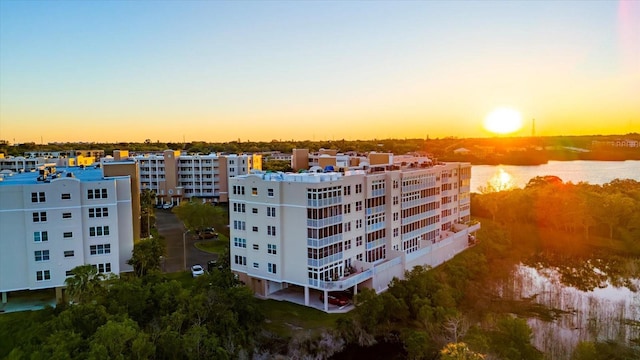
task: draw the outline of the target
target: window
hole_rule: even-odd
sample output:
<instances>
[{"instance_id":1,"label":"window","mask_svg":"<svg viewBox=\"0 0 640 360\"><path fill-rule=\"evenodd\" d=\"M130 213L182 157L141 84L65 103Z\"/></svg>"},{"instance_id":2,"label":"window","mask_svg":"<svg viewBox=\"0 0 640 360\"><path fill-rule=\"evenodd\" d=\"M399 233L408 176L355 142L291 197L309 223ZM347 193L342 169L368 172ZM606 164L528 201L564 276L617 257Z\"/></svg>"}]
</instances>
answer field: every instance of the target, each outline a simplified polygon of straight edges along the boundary
<instances>
[{"instance_id":1,"label":"window","mask_svg":"<svg viewBox=\"0 0 640 360\"><path fill-rule=\"evenodd\" d=\"M276 264L268 263L268 272L274 274L276 274L277 273L276 268Z\"/></svg>"},{"instance_id":2,"label":"window","mask_svg":"<svg viewBox=\"0 0 640 360\"><path fill-rule=\"evenodd\" d=\"M65 276L69 277L70 276L74 276L74 274L72 270L68 270L65 272Z\"/></svg>"},{"instance_id":3,"label":"window","mask_svg":"<svg viewBox=\"0 0 640 360\"><path fill-rule=\"evenodd\" d=\"M362 184L356 184L355 187L355 191L356 195L358 193L362 193Z\"/></svg>"},{"instance_id":4,"label":"window","mask_svg":"<svg viewBox=\"0 0 640 360\"><path fill-rule=\"evenodd\" d=\"M90 253L91 255L95 255L110 254L110 244L100 244L96 245L91 245L90 248Z\"/></svg>"},{"instance_id":5,"label":"window","mask_svg":"<svg viewBox=\"0 0 640 360\"><path fill-rule=\"evenodd\" d=\"M252 208L252 213L254 214L258 214L258 209L256 208Z\"/></svg>"},{"instance_id":6,"label":"window","mask_svg":"<svg viewBox=\"0 0 640 360\"><path fill-rule=\"evenodd\" d=\"M274 207L267 207L267 216L270 217L276 217L276 208Z\"/></svg>"},{"instance_id":7,"label":"window","mask_svg":"<svg viewBox=\"0 0 640 360\"><path fill-rule=\"evenodd\" d=\"M252 194L253 196L257 196L258 194L258 189L254 187L252 189Z\"/></svg>"},{"instance_id":8,"label":"window","mask_svg":"<svg viewBox=\"0 0 640 360\"><path fill-rule=\"evenodd\" d=\"M274 189L270 188L269 188L267 192L267 194L269 197L273 197L274 195Z\"/></svg>"},{"instance_id":9,"label":"window","mask_svg":"<svg viewBox=\"0 0 640 360\"><path fill-rule=\"evenodd\" d=\"M253 268L257 268L255 269L259 268L259 263L255 262L253 264Z\"/></svg>"},{"instance_id":10,"label":"window","mask_svg":"<svg viewBox=\"0 0 640 360\"><path fill-rule=\"evenodd\" d=\"M234 230L246 230L246 223L245 221L235 220L234 221Z\"/></svg>"},{"instance_id":11,"label":"window","mask_svg":"<svg viewBox=\"0 0 640 360\"><path fill-rule=\"evenodd\" d=\"M258 232L258 227L257 226L253 226L252 229L253 232Z\"/></svg>"},{"instance_id":12,"label":"window","mask_svg":"<svg viewBox=\"0 0 640 360\"><path fill-rule=\"evenodd\" d=\"M344 224L344 231L347 232L351 231L351 222L348 222Z\"/></svg>"},{"instance_id":13,"label":"window","mask_svg":"<svg viewBox=\"0 0 640 360\"><path fill-rule=\"evenodd\" d=\"M253 244L253 250L259 250L259 245L257 244Z\"/></svg>"},{"instance_id":14,"label":"window","mask_svg":"<svg viewBox=\"0 0 640 360\"><path fill-rule=\"evenodd\" d=\"M90 235L91 237L100 236L105 236L109 235L110 231L109 230L109 226L98 226L96 227L90 227L89 229Z\"/></svg>"},{"instance_id":15,"label":"window","mask_svg":"<svg viewBox=\"0 0 640 360\"><path fill-rule=\"evenodd\" d=\"M51 279L50 270L44 270L40 271L37 271L36 274L36 281L44 281L49 280Z\"/></svg>"},{"instance_id":16,"label":"window","mask_svg":"<svg viewBox=\"0 0 640 360\"><path fill-rule=\"evenodd\" d=\"M63 213L62 216L63 219L68 219L72 218L72 213L68 212L69 213Z\"/></svg>"},{"instance_id":17,"label":"window","mask_svg":"<svg viewBox=\"0 0 640 360\"><path fill-rule=\"evenodd\" d=\"M46 261L50 260L49 250L39 250L34 252L35 261L38 262L42 261Z\"/></svg>"},{"instance_id":18,"label":"window","mask_svg":"<svg viewBox=\"0 0 640 360\"><path fill-rule=\"evenodd\" d=\"M48 232L46 231L37 231L35 232L34 233L34 242L44 242L48 241Z\"/></svg>"},{"instance_id":19,"label":"window","mask_svg":"<svg viewBox=\"0 0 640 360\"><path fill-rule=\"evenodd\" d=\"M276 227L274 226L267 226L267 230L268 230L267 232L269 236L276 236Z\"/></svg>"},{"instance_id":20,"label":"window","mask_svg":"<svg viewBox=\"0 0 640 360\"><path fill-rule=\"evenodd\" d=\"M355 206L355 211L362 211L362 206L363 202L361 201L356 201Z\"/></svg>"},{"instance_id":21,"label":"window","mask_svg":"<svg viewBox=\"0 0 640 360\"><path fill-rule=\"evenodd\" d=\"M245 248L247 247L246 243L246 239L234 237L234 246L237 247L241 248Z\"/></svg>"},{"instance_id":22,"label":"window","mask_svg":"<svg viewBox=\"0 0 640 360\"><path fill-rule=\"evenodd\" d=\"M399 228L394 228L393 231L393 235L394 237L398 237L399 235Z\"/></svg>"},{"instance_id":23,"label":"window","mask_svg":"<svg viewBox=\"0 0 640 360\"><path fill-rule=\"evenodd\" d=\"M74 257L74 251L72 250L68 251L64 251L64 257Z\"/></svg>"},{"instance_id":24,"label":"window","mask_svg":"<svg viewBox=\"0 0 640 360\"><path fill-rule=\"evenodd\" d=\"M111 272L111 263L106 263L102 264L94 264L93 267L100 273Z\"/></svg>"},{"instance_id":25,"label":"window","mask_svg":"<svg viewBox=\"0 0 640 360\"><path fill-rule=\"evenodd\" d=\"M47 221L47 216L46 212L34 212L33 215L33 222L43 222Z\"/></svg>"},{"instance_id":26,"label":"window","mask_svg":"<svg viewBox=\"0 0 640 360\"><path fill-rule=\"evenodd\" d=\"M395 189L399 188L399 181L397 180L393 180L393 188Z\"/></svg>"},{"instance_id":27,"label":"window","mask_svg":"<svg viewBox=\"0 0 640 360\"><path fill-rule=\"evenodd\" d=\"M234 258L234 263L239 265L246 266L246 258L245 256L235 255Z\"/></svg>"},{"instance_id":28,"label":"window","mask_svg":"<svg viewBox=\"0 0 640 360\"><path fill-rule=\"evenodd\" d=\"M352 239L351 241L350 239L345 241L344 250L347 250L351 249Z\"/></svg>"},{"instance_id":29,"label":"window","mask_svg":"<svg viewBox=\"0 0 640 360\"><path fill-rule=\"evenodd\" d=\"M344 189L344 195L347 196L351 195L351 186L349 185L350 186L345 186Z\"/></svg>"},{"instance_id":30,"label":"window","mask_svg":"<svg viewBox=\"0 0 640 360\"><path fill-rule=\"evenodd\" d=\"M358 229L362 228L363 220L361 219L357 219L356 222L356 226L355 224L356 229Z\"/></svg>"},{"instance_id":31,"label":"window","mask_svg":"<svg viewBox=\"0 0 640 360\"><path fill-rule=\"evenodd\" d=\"M395 221L399 220L399 212L394 212L393 215L393 220Z\"/></svg>"},{"instance_id":32,"label":"window","mask_svg":"<svg viewBox=\"0 0 640 360\"><path fill-rule=\"evenodd\" d=\"M71 232L64 232L63 234L63 238L71 238L73 237L73 233Z\"/></svg>"},{"instance_id":33,"label":"window","mask_svg":"<svg viewBox=\"0 0 640 360\"><path fill-rule=\"evenodd\" d=\"M69 193L65 193L61 194L61 199L64 200L70 200L71 198L71 194Z\"/></svg>"},{"instance_id":34,"label":"window","mask_svg":"<svg viewBox=\"0 0 640 360\"><path fill-rule=\"evenodd\" d=\"M398 205L399 201L399 196L393 196L393 205Z\"/></svg>"},{"instance_id":35,"label":"window","mask_svg":"<svg viewBox=\"0 0 640 360\"><path fill-rule=\"evenodd\" d=\"M90 199L95 199L104 198L104 199L108 198L107 188L102 188L104 189L88 189L87 192L87 198Z\"/></svg>"},{"instance_id":36,"label":"window","mask_svg":"<svg viewBox=\"0 0 640 360\"><path fill-rule=\"evenodd\" d=\"M45 192L32 192L31 195L31 201L32 203L36 203L45 202L46 198L45 197Z\"/></svg>"},{"instance_id":37,"label":"window","mask_svg":"<svg viewBox=\"0 0 640 360\"><path fill-rule=\"evenodd\" d=\"M90 208L89 211L89 218L93 218L108 217L108 209L107 207L104 207L100 208Z\"/></svg>"},{"instance_id":38,"label":"window","mask_svg":"<svg viewBox=\"0 0 640 360\"><path fill-rule=\"evenodd\" d=\"M273 254L273 255L277 254L276 245L274 244L268 244L268 254Z\"/></svg>"},{"instance_id":39,"label":"window","mask_svg":"<svg viewBox=\"0 0 640 360\"><path fill-rule=\"evenodd\" d=\"M362 236L358 236L357 238L356 236L356 246L361 246L363 243L363 238Z\"/></svg>"}]
</instances>

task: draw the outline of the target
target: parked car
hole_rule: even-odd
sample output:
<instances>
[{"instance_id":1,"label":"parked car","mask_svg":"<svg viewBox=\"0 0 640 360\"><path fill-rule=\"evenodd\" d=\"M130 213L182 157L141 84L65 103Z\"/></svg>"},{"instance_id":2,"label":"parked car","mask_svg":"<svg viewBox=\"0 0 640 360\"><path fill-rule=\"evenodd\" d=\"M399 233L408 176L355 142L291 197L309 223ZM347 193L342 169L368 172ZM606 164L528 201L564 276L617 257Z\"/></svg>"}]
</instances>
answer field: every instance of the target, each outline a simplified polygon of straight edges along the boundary
<instances>
[{"instance_id":1,"label":"parked car","mask_svg":"<svg viewBox=\"0 0 640 360\"><path fill-rule=\"evenodd\" d=\"M218 233L212 228L207 228L202 231L199 232L198 235L200 239L217 239L218 237Z\"/></svg>"},{"instance_id":2,"label":"parked car","mask_svg":"<svg viewBox=\"0 0 640 360\"><path fill-rule=\"evenodd\" d=\"M166 203L162 205L162 208L165 209L170 209L174 206L170 203Z\"/></svg>"},{"instance_id":3,"label":"parked car","mask_svg":"<svg viewBox=\"0 0 640 360\"><path fill-rule=\"evenodd\" d=\"M194 278L199 276L204 275L204 270L201 265L197 264L195 266L194 264L191 268L192 275Z\"/></svg>"},{"instance_id":4,"label":"parked car","mask_svg":"<svg viewBox=\"0 0 640 360\"><path fill-rule=\"evenodd\" d=\"M350 300L344 293L336 292L332 292L328 294L328 303L334 305L340 306L344 306L349 304ZM322 293L319 298L323 303L324 301L324 294Z\"/></svg>"}]
</instances>

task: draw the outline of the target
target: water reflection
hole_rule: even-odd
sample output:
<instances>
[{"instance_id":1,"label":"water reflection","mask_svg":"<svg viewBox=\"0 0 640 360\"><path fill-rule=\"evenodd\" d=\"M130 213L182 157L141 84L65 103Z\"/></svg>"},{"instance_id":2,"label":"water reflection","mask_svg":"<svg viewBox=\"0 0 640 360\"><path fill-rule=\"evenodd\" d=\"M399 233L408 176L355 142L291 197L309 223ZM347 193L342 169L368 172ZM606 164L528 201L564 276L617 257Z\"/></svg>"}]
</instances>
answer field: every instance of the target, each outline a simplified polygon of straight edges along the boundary
<instances>
[{"instance_id":1,"label":"water reflection","mask_svg":"<svg viewBox=\"0 0 640 360\"><path fill-rule=\"evenodd\" d=\"M499 286L498 292L503 298L516 300L529 299L550 309L556 309L557 317L550 321L534 317L529 318L528 322L533 331L533 343L551 359L570 359L572 351L579 341L603 341L610 340L626 343L640 337L640 293L637 289L640 285L639 267L640 259L616 257L583 259L539 255L516 267L512 278Z\"/></svg>"},{"instance_id":2,"label":"water reflection","mask_svg":"<svg viewBox=\"0 0 640 360\"><path fill-rule=\"evenodd\" d=\"M508 172L503 169L505 168L499 167L496 172L489 180L487 186L489 191L502 191L511 189L515 188L515 181L513 176Z\"/></svg>"}]
</instances>

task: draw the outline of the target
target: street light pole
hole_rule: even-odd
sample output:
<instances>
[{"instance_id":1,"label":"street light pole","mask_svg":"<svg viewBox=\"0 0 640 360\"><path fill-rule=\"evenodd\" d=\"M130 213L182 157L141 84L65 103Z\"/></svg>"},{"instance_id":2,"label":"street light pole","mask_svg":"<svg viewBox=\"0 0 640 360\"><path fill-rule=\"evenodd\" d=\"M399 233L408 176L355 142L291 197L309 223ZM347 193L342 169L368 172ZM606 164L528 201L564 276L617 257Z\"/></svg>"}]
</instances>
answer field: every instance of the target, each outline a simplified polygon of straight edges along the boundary
<instances>
[{"instance_id":1,"label":"street light pole","mask_svg":"<svg viewBox=\"0 0 640 360\"><path fill-rule=\"evenodd\" d=\"M190 230L186 230L183 234L183 269L186 270L187 270L186 259L186 234L190 232Z\"/></svg>"}]
</instances>

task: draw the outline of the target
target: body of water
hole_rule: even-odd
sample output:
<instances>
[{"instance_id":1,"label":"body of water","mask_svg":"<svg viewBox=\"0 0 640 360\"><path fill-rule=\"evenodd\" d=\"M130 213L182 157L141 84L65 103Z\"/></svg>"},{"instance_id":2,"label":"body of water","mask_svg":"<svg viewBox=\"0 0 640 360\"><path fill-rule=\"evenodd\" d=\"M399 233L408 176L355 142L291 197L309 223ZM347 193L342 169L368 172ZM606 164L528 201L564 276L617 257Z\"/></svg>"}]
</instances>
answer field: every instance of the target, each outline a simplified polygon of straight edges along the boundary
<instances>
[{"instance_id":1,"label":"body of water","mask_svg":"<svg viewBox=\"0 0 640 360\"><path fill-rule=\"evenodd\" d=\"M537 176L554 175L559 177L564 182L570 182L574 183L583 182L600 185L610 182L615 179L632 179L640 182L640 161L636 160L618 161L550 161L546 164L531 166L497 165L476 165L472 167L471 186L471 192L480 192L478 188L487 187L489 183L494 189L503 190L514 188L524 188L530 179Z\"/></svg>"}]
</instances>

